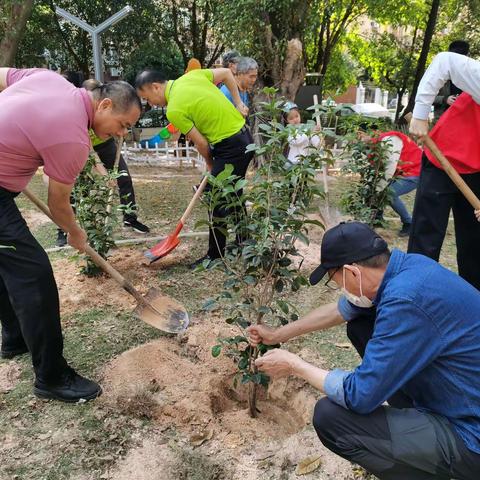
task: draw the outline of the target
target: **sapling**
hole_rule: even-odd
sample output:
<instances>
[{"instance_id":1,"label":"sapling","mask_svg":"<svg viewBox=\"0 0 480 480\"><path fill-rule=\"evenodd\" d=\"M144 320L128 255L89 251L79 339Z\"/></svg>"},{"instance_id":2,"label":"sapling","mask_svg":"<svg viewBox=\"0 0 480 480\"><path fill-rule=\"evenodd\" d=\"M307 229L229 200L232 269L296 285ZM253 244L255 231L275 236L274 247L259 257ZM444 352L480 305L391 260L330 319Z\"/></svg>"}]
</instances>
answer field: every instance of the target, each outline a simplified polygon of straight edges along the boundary
<instances>
[{"instance_id":1,"label":"sapling","mask_svg":"<svg viewBox=\"0 0 480 480\"><path fill-rule=\"evenodd\" d=\"M77 218L82 228L86 231L89 243L104 259L107 253L114 245L113 233L117 225L117 212L126 208L121 205L111 209L109 207L117 195L116 188L113 188L114 195L112 199L112 185L122 173L115 170L108 171L103 175L99 174L94 167L100 161L96 153L92 152L89 157L85 167L77 179L73 192L74 204ZM82 268L82 273L91 276L99 275L102 271L86 256L86 266Z\"/></svg>"},{"instance_id":2,"label":"sapling","mask_svg":"<svg viewBox=\"0 0 480 480\"><path fill-rule=\"evenodd\" d=\"M212 261L206 260L201 268L220 269L226 274L222 291L204 305L207 310L222 305L227 313L226 323L235 326L239 334L221 339L212 349L213 356L218 356L223 350L235 360L238 368L234 383L249 384L249 412L252 417L257 416L256 397L258 385L267 386L268 377L255 369L254 360L272 346L251 347L245 330L249 325L263 323L274 325L285 324L298 318L296 307L288 300L288 292L295 292L309 283L300 271L303 258L297 247L299 241L308 244L308 226L313 224L323 227L320 222L308 219L308 209L314 199L322 195L322 191L315 178L326 157L324 152L316 148L309 148L296 164L289 163L285 155L289 137L292 133L291 126L284 126L281 120L282 107L286 101L277 97L274 89L264 89L267 101L261 103L259 130L262 137L262 145L250 145L248 149L262 155L264 160L259 168L248 179L240 179L232 174L233 168L230 164L216 177L210 177L211 188L206 197L210 212L219 204L230 213L222 220L213 218L197 223L213 225L236 238L235 242L227 246L226 252L221 258ZM314 123L310 122L304 129L311 136L320 134L314 131Z\"/></svg>"}]
</instances>

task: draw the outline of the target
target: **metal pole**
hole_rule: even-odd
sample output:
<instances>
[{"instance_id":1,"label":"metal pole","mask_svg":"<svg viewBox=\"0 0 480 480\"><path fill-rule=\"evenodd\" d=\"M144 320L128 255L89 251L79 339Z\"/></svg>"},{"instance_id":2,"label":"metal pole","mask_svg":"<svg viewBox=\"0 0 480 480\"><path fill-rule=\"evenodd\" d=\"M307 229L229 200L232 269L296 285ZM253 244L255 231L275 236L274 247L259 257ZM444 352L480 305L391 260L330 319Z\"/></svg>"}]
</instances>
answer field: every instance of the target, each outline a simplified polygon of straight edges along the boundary
<instances>
[{"instance_id":1,"label":"metal pole","mask_svg":"<svg viewBox=\"0 0 480 480\"><path fill-rule=\"evenodd\" d=\"M122 9L97 26L91 26L84 21L73 15L60 7L56 7L56 13L60 16L71 22L89 33L92 37L93 57L95 76L96 80L103 81L104 78L103 73L102 44L100 34L111 26L117 23L133 11L133 8L127 5Z\"/></svg>"}]
</instances>

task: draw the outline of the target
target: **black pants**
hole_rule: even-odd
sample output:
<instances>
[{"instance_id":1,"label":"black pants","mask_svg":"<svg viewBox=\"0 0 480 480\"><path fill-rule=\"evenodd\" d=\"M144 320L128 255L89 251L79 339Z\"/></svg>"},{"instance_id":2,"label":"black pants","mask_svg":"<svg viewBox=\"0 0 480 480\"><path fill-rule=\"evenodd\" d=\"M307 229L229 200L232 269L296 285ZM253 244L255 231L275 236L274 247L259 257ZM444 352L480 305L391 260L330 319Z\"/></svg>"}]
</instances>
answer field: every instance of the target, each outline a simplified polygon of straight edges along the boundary
<instances>
[{"instance_id":1,"label":"black pants","mask_svg":"<svg viewBox=\"0 0 480 480\"><path fill-rule=\"evenodd\" d=\"M400 409L382 406L367 415L360 415L344 408L324 397L316 403L314 412L313 425L321 442L331 451L348 460L359 464L382 480L445 480L449 479L466 480L476 480L480 478L480 455L469 450L447 419L440 416L421 412L413 408Z\"/></svg>"},{"instance_id":2,"label":"black pants","mask_svg":"<svg viewBox=\"0 0 480 480\"><path fill-rule=\"evenodd\" d=\"M63 341L61 329L58 292L48 256L30 232L14 201L16 194L0 188L0 245L14 246L14 249L0 248L0 318L2 326L2 350L7 351L16 349L26 344L31 354L36 377L47 383L54 383L64 371L67 364L63 357Z\"/></svg>"},{"instance_id":3,"label":"black pants","mask_svg":"<svg viewBox=\"0 0 480 480\"><path fill-rule=\"evenodd\" d=\"M389 407L383 406L366 415L360 415L344 408L325 398L317 402L314 413L313 424L320 439L327 448L342 457L359 464L382 480L424 480L445 479L475 480L480 478L480 456L469 450L448 421L441 416L423 413L414 409L411 399L400 390L388 400ZM367 344L373 333L375 315L366 315L347 322L347 335L362 358Z\"/></svg>"},{"instance_id":4,"label":"black pants","mask_svg":"<svg viewBox=\"0 0 480 480\"><path fill-rule=\"evenodd\" d=\"M248 128L244 126L240 132L216 144L212 147L213 167L211 173L214 177L222 172L227 164L233 164L233 174L243 178L245 177L249 164L253 157L253 152L246 152L246 147L254 141ZM209 247L207 255L213 259L218 258L224 254L226 245L226 236L222 231L224 227L224 219L229 215L240 213L240 210L244 210L244 206L235 212L221 204L215 206L213 210L210 214L213 219L213 229L210 227L209 238ZM240 190L239 194L243 194Z\"/></svg>"},{"instance_id":5,"label":"black pants","mask_svg":"<svg viewBox=\"0 0 480 480\"><path fill-rule=\"evenodd\" d=\"M127 173L118 177L117 181L121 205L130 205L130 213L124 215L124 220L130 220L138 218L135 212L137 208L132 180L126 163L122 155L121 155L119 160L118 171ZM109 140L94 147L95 152L98 154L101 161L107 170L112 170L114 166L117 148L117 144L114 138L112 136Z\"/></svg>"},{"instance_id":6,"label":"black pants","mask_svg":"<svg viewBox=\"0 0 480 480\"><path fill-rule=\"evenodd\" d=\"M446 232L450 210L453 210L457 250L458 274L480 291L480 223L476 219L473 208L443 170L435 167L424 154L422 162L422 168L414 206L412 227L408 247L408 253L420 253L438 261L441 249ZM460 175L476 195L480 197L480 173Z\"/></svg>"}]
</instances>

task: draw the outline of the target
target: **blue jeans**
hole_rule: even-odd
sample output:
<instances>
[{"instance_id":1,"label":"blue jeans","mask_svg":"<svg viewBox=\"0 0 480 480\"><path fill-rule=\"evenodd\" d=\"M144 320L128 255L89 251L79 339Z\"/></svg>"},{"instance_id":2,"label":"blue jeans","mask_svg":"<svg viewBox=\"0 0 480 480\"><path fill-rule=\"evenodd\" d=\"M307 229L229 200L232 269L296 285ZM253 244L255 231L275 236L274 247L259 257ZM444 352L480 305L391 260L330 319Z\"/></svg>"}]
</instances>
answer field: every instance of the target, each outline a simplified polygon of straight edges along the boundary
<instances>
[{"instance_id":1,"label":"blue jeans","mask_svg":"<svg viewBox=\"0 0 480 480\"><path fill-rule=\"evenodd\" d=\"M407 209L405 205L399 197L412 191L417 188L419 177L403 177L395 180L390 186L392 194L392 198L390 204L392 208L400 217L403 224L408 224L412 223L412 218Z\"/></svg>"}]
</instances>

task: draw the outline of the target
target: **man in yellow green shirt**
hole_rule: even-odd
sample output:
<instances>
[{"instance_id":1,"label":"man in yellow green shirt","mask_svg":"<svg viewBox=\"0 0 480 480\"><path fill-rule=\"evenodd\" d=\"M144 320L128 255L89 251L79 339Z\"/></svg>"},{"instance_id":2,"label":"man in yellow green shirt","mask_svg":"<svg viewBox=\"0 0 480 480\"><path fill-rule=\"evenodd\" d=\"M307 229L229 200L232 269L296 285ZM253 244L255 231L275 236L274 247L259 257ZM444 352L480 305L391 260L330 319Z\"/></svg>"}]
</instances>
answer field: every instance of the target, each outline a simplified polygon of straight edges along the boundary
<instances>
[{"instance_id":1,"label":"man in yellow green shirt","mask_svg":"<svg viewBox=\"0 0 480 480\"><path fill-rule=\"evenodd\" d=\"M241 100L236 82L231 71L227 68L203 69L190 71L176 80L167 80L161 71L145 70L136 77L136 87L139 94L151 105L167 107L166 115L169 121L183 134L194 143L198 151L205 159L209 171L216 177L230 163L235 168L232 173L244 179L249 164L253 156L253 152L246 152L246 147L254 141L244 119L248 113L248 109ZM209 247L207 255L195 262L193 266L207 258L214 259L221 257L225 253L226 237L217 227L221 225L223 219L232 212L219 205L211 213L216 220L209 236ZM224 83L231 93L233 105L216 86L220 81Z\"/></svg>"}]
</instances>

